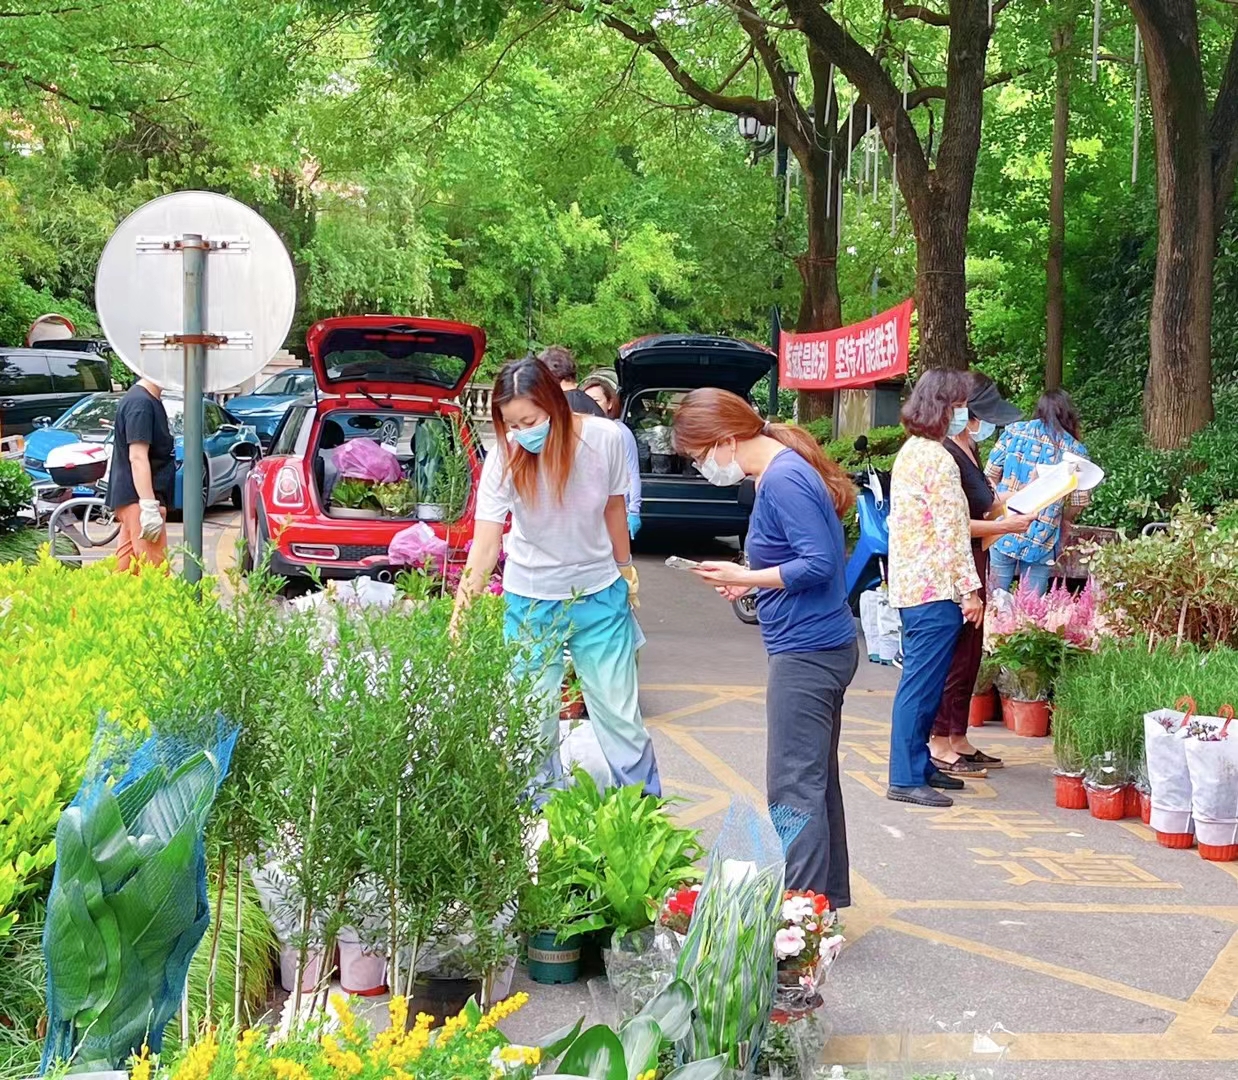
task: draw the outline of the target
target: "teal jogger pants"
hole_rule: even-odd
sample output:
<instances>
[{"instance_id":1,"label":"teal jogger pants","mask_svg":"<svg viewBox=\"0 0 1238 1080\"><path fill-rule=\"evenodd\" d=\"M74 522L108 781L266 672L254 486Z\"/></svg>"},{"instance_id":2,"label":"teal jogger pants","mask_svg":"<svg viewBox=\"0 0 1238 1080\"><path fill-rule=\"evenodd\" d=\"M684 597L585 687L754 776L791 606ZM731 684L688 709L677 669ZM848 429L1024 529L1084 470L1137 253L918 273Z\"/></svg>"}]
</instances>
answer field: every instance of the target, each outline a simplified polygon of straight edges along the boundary
<instances>
[{"instance_id":1,"label":"teal jogger pants","mask_svg":"<svg viewBox=\"0 0 1238 1080\"><path fill-rule=\"evenodd\" d=\"M543 740L554 749L547 764L545 778L549 784L561 783L561 765L558 753L560 694L564 674L563 647L570 651L597 739L617 785L642 784L647 795L662 794L653 745L642 719L639 703L636 661L639 629L629 607L627 582L621 579L599 593L560 601L531 599L507 592L504 631L506 640L520 644L516 677L535 676L537 696L544 702Z\"/></svg>"}]
</instances>

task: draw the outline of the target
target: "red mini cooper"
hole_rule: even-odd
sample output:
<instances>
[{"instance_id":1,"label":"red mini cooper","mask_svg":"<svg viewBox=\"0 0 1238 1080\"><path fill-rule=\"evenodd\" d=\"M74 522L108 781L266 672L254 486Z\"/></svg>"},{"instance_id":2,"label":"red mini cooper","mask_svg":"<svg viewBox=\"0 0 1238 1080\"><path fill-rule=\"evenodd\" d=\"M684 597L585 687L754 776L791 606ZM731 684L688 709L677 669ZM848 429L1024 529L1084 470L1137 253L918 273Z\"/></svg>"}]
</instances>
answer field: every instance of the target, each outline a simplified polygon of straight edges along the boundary
<instances>
[{"instance_id":1,"label":"red mini cooper","mask_svg":"<svg viewBox=\"0 0 1238 1080\"><path fill-rule=\"evenodd\" d=\"M474 439L456 399L483 358L486 337L480 328L461 323L414 317L370 315L324 319L311 328L306 337L317 389L288 408L266 455L254 463L243 490L242 513L248 570L273 541L272 572L293 580L305 577L313 566L325 578L352 578L364 572L367 561L386 555L392 537L413 523L424 520L463 557L462 548L472 536L475 490L481 467L480 441ZM355 439L373 439L394 453L407 484L394 485L395 498L378 510L356 508L357 482L342 480L333 460L337 450ZM442 479L455 475L451 508L440 495Z\"/></svg>"}]
</instances>

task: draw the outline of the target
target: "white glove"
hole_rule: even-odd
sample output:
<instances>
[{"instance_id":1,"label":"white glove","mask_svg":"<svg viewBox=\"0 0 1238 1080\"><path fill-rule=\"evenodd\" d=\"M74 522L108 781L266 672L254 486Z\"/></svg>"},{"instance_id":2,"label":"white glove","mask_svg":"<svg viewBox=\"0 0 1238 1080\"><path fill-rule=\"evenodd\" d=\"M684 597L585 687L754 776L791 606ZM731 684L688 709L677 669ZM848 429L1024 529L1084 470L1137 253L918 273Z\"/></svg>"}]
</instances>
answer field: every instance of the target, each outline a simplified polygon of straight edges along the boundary
<instances>
[{"instance_id":1,"label":"white glove","mask_svg":"<svg viewBox=\"0 0 1238 1080\"><path fill-rule=\"evenodd\" d=\"M157 541L164 529L164 520L157 500L143 500L139 501L140 516L139 520L141 536L144 540L152 542Z\"/></svg>"}]
</instances>

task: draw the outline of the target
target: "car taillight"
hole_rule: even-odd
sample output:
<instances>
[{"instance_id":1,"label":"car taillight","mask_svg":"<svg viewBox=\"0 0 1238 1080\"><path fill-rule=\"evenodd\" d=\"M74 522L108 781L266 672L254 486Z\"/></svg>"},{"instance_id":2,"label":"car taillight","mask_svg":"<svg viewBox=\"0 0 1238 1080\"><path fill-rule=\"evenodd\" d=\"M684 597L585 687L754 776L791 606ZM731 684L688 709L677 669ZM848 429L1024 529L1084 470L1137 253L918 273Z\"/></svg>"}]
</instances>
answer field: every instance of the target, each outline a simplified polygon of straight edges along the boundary
<instances>
[{"instance_id":1,"label":"car taillight","mask_svg":"<svg viewBox=\"0 0 1238 1080\"><path fill-rule=\"evenodd\" d=\"M287 508L302 508L304 504L304 492L300 473L295 467L286 465L281 468L276 477L273 494L273 503L277 506Z\"/></svg>"}]
</instances>

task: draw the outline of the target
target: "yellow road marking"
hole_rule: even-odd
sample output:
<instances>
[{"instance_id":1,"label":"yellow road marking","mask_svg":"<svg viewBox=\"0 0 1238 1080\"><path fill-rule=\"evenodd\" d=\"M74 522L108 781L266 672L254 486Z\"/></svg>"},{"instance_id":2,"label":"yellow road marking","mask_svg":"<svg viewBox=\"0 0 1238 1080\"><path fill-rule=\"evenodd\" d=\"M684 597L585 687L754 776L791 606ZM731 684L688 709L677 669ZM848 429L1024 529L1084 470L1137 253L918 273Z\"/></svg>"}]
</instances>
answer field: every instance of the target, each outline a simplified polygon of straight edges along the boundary
<instances>
[{"instance_id":1,"label":"yellow road marking","mask_svg":"<svg viewBox=\"0 0 1238 1080\"><path fill-rule=\"evenodd\" d=\"M1210 1035L1195 1041L1155 1034L1092 1032L1057 1033L1039 1032L1011 1034L1003 1032L992 1036L994 1042L1007 1047L1004 1055L975 1053L975 1035L968 1033L906 1036L890 1035L860 1035L835 1037L827 1044L824 1060L852 1065L912 1061L926 1065L941 1063L944 1068L956 1067L960 1062L1033 1061L1233 1061L1238 1053L1232 1038L1221 1035Z\"/></svg>"},{"instance_id":2,"label":"yellow road marking","mask_svg":"<svg viewBox=\"0 0 1238 1080\"><path fill-rule=\"evenodd\" d=\"M1179 1014L1169 1027L1167 1035L1193 1039L1210 1035L1216 1026L1225 1021L1238 987L1238 932L1234 932L1229 939L1189 999L1192 1010L1189 1014Z\"/></svg>"}]
</instances>

